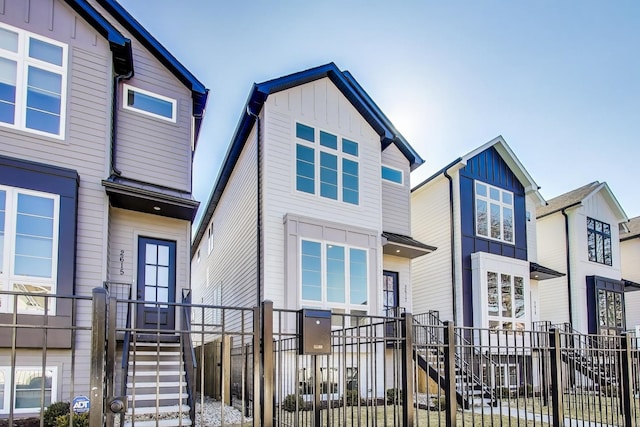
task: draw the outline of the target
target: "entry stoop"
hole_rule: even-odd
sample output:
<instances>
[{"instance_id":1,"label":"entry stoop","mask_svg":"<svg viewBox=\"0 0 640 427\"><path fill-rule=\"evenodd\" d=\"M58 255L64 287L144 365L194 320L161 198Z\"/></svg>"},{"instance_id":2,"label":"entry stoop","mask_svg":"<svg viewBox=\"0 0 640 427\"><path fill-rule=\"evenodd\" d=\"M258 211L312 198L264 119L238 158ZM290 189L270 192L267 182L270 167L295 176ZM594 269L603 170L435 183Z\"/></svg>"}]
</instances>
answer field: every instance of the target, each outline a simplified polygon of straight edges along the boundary
<instances>
[{"instance_id":1,"label":"entry stoop","mask_svg":"<svg viewBox=\"0 0 640 427\"><path fill-rule=\"evenodd\" d=\"M157 426L164 427L191 426L190 409L188 402L188 390L183 360L179 343L171 342L144 342L137 341L131 343L129 354L129 361L127 383L127 394L128 404L124 427L148 427Z\"/></svg>"}]
</instances>

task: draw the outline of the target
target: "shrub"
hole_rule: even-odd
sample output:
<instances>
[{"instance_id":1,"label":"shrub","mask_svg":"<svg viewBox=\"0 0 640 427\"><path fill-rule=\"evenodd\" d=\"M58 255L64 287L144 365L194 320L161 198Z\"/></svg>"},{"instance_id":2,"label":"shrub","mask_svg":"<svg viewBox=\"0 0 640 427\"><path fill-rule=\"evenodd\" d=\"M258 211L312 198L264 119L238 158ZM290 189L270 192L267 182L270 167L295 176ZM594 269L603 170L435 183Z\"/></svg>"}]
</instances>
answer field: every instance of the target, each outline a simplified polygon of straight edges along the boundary
<instances>
[{"instance_id":1,"label":"shrub","mask_svg":"<svg viewBox=\"0 0 640 427\"><path fill-rule=\"evenodd\" d=\"M296 403L296 398L295 394L290 394L285 397L282 403L282 409L288 412L295 412L297 409L302 411L307 410L307 405L303 398L299 395ZM295 406L297 402L297 407Z\"/></svg>"},{"instance_id":2,"label":"shrub","mask_svg":"<svg viewBox=\"0 0 640 427\"><path fill-rule=\"evenodd\" d=\"M428 409L435 411L442 411L446 410L446 399L443 395L443 397L437 398L432 398L431 401L431 407Z\"/></svg>"},{"instance_id":3,"label":"shrub","mask_svg":"<svg viewBox=\"0 0 640 427\"><path fill-rule=\"evenodd\" d=\"M73 413L73 427L89 427L89 412L78 414ZM66 414L60 416L56 418L56 427L68 427L70 423L70 414Z\"/></svg>"},{"instance_id":4,"label":"shrub","mask_svg":"<svg viewBox=\"0 0 640 427\"><path fill-rule=\"evenodd\" d=\"M45 409L43 416L44 425L48 427L56 427L56 421L58 417L64 415L69 414L70 410L70 406L69 402L55 402Z\"/></svg>"},{"instance_id":5,"label":"shrub","mask_svg":"<svg viewBox=\"0 0 640 427\"><path fill-rule=\"evenodd\" d=\"M496 393L496 397L503 399L506 399L511 397L511 390L507 387L497 387L495 391Z\"/></svg>"},{"instance_id":6,"label":"shrub","mask_svg":"<svg viewBox=\"0 0 640 427\"><path fill-rule=\"evenodd\" d=\"M524 396L529 397L533 396L533 386L530 384L522 384L518 389L518 396Z\"/></svg>"},{"instance_id":7,"label":"shrub","mask_svg":"<svg viewBox=\"0 0 640 427\"><path fill-rule=\"evenodd\" d=\"M608 385L604 386L600 386L600 394L603 396L610 397L614 397L618 395L618 388L614 385Z\"/></svg>"},{"instance_id":8,"label":"shrub","mask_svg":"<svg viewBox=\"0 0 640 427\"><path fill-rule=\"evenodd\" d=\"M402 394L402 390L396 388L386 389L386 396L387 404L402 404L403 395Z\"/></svg>"},{"instance_id":9,"label":"shrub","mask_svg":"<svg viewBox=\"0 0 640 427\"><path fill-rule=\"evenodd\" d=\"M344 399L346 402L346 406L351 406L364 405L364 401L360 396L358 390L352 389L354 390L348 390L345 392Z\"/></svg>"}]
</instances>

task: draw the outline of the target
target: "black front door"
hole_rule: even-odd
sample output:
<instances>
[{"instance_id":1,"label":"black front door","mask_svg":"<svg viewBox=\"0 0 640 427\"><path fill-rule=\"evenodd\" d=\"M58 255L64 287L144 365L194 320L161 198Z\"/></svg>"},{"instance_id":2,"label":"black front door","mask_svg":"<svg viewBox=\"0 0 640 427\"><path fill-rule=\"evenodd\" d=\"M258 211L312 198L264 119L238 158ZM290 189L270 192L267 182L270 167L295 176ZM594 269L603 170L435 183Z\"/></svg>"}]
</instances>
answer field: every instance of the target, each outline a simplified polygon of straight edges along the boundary
<instances>
[{"instance_id":1,"label":"black front door","mask_svg":"<svg viewBox=\"0 0 640 427\"><path fill-rule=\"evenodd\" d=\"M399 301L398 294L398 273L390 271L383 271L383 303L384 315L388 317L397 317L401 314L398 312Z\"/></svg>"},{"instance_id":2,"label":"black front door","mask_svg":"<svg viewBox=\"0 0 640 427\"><path fill-rule=\"evenodd\" d=\"M138 237L138 246L137 300L145 302L137 304L137 328L171 330L175 329L175 307L169 304L175 302L176 272L176 242L144 237Z\"/></svg>"}]
</instances>

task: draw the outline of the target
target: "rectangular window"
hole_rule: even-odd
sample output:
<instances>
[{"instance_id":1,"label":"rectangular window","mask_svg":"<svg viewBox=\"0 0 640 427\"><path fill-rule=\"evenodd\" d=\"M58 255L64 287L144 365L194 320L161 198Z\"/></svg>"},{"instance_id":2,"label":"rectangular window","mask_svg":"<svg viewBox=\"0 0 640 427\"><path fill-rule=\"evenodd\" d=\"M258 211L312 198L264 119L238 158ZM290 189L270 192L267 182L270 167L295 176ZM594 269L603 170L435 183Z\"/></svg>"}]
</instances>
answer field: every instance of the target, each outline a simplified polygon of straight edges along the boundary
<instances>
[{"instance_id":1,"label":"rectangular window","mask_svg":"<svg viewBox=\"0 0 640 427\"><path fill-rule=\"evenodd\" d=\"M510 243L515 243L514 232L514 200L513 193L476 181L475 184L475 214L476 234L485 237Z\"/></svg>"},{"instance_id":2,"label":"rectangular window","mask_svg":"<svg viewBox=\"0 0 640 427\"><path fill-rule=\"evenodd\" d=\"M509 274L500 274L496 272L487 271L487 287L488 305L486 314L489 320L489 328L492 330L514 330L521 331L525 329L526 318L527 310L525 302L525 282L523 277Z\"/></svg>"},{"instance_id":3,"label":"rectangular window","mask_svg":"<svg viewBox=\"0 0 640 427\"><path fill-rule=\"evenodd\" d=\"M306 307L329 308L339 310L335 312L367 314L368 310L368 273L367 250L329 243L306 240L302 240L300 268L302 305Z\"/></svg>"},{"instance_id":4,"label":"rectangular window","mask_svg":"<svg viewBox=\"0 0 640 427\"><path fill-rule=\"evenodd\" d=\"M358 143L338 136L300 123L296 123L296 190L302 192L310 194L319 194L321 197L357 205L359 204L359 178ZM319 145L315 145L315 140L319 140ZM315 180L317 175L320 180Z\"/></svg>"},{"instance_id":5,"label":"rectangular window","mask_svg":"<svg viewBox=\"0 0 640 427\"><path fill-rule=\"evenodd\" d=\"M587 218L588 248L588 256L590 261L611 266L612 261L611 229L609 224L591 218Z\"/></svg>"},{"instance_id":6,"label":"rectangular window","mask_svg":"<svg viewBox=\"0 0 640 427\"><path fill-rule=\"evenodd\" d=\"M1 297L9 301L2 301L0 310L6 311L12 309L14 300L17 304L18 313L43 314L45 310L45 298L38 295L55 293L56 287L59 208L59 196L15 188L0 186L0 289L30 294L14 298L6 295ZM48 310L51 314L54 307L48 306Z\"/></svg>"},{"instance_id":7,"label":"rectangular window","mask_svg":"<svg viewBox=\"0 0 640 427\"><path fill-rule=\"evenodd\" d=\"M141 113L149 116L176 123L176 114L177 100L163 96L125 84L123 86L123 108Z\"/></svg>"},{"instance_id":8,"label":"rectangular window","mask_svg":"<svg viewBox=\"0 0 640 427\"><path fill-rule=\"evenodd\" d=\"M60 138L64 138L64 123L66 99L67 45L5 24L0 24L0 125Z\"/></svg>"},{"instance_id":9,"label":"rectangular window","mask_svg":"<svg viewBox=\"0 0 640 427\"><path fill-rule=\"evenodd\" d=\"M397 169L385 166L381 166L381 176L383 180L391 182L402 185L403 183L403 172Z\"/></svg>"},{"instance_id":10,"label":"rectangular window","mask_svg":"<svg viewBox=\"0 0 640 427\"><path fill-rule=\"evenodd\" d=\"M212 252L214 244L213 228L213 224L211 224L208 229L207 248L207 253L208 255Z\"/></svg>"},{"instance_id":11,"label":"rectangular window","mask_svg":"<svg viewBox=\"0 0 640 427\"><path fill-rule=\"evenodd\" d=\"M0 413L8 413L12 405L16 413L35 412L40 411L41 407L41 399L44 391L44 406L46 407L56 401L57 391L57 368L53 367L46 368L43 376L41 367L16 367L14 371L9 367L0 367ZM12 374L14 377L14 405L11 404L11 386Z\"/></svg>"}]
</instances>

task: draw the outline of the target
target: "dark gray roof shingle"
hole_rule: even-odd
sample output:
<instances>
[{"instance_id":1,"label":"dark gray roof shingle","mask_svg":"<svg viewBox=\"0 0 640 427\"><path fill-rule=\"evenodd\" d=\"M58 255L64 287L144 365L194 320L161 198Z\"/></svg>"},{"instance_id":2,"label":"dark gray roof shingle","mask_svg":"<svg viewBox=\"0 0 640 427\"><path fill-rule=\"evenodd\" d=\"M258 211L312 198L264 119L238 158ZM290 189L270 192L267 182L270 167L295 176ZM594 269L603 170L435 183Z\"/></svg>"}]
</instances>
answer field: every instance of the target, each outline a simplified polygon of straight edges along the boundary
<instances>
[{"instance_id":1,"label":"dark gray roof shingle","mask_svg":"<svg viewBox=\"0 0 640 427\"><path fill-rule=\"evenodd\" d=\"M553 198L547 201L547 205L537 209L536 213L536 217L539 218L561 210L565 208L576 204L580 202L591 193L594 189L600 185L600 181L595 181L586 185Z\"/></svg>"}]
</instances>

